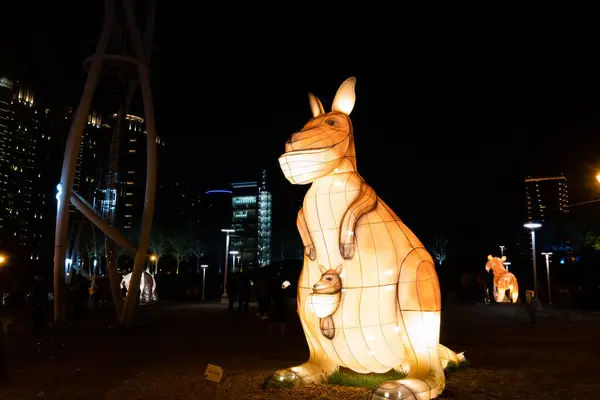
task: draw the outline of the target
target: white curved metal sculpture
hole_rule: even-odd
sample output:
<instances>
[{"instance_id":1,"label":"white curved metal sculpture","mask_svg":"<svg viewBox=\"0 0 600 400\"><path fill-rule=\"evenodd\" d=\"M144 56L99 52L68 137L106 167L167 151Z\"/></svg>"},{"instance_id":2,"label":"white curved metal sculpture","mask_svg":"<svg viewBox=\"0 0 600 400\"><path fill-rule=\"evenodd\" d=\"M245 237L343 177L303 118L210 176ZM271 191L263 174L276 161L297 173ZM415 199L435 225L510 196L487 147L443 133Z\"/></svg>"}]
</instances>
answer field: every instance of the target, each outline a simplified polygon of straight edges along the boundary
<instances>
[{"instance_id":1,"label":"white curved metal sculpture","mask_svg":"<svg viewBox=\"0 0 600 400\"><path fill-rule=\"evenodd\" d=\"M140 292L140 301L144 303L148 303L151 301L157 301L156 282L153 276L149 272L144 271L141 277L140 282L139 288ZM124 284L127 289L129 293L130 290L130 286L132 275L132 273L128 273L130 274L125 275L121 281L120 285L122 288Z\"/></svg>"},{"instance_id":2,"label":"white curved metal sculpture","mask_svg":"<svg viewBox=\"0 0 600 400\"><path fill-rule=\"evenodd\" d=\"M134 11L133 0L105 0L105 15L100 37L94 54L89 63L87 80L68 135L60 182L57 186L57 218L55 238L54 277L54 317L55 327L64 324L66 307L63 296L66 252L69 222L69 209L71 203L108 237L108 270L113 298L121 325L129 325L135 306L135 296L128 296L123 306L119 291L114 244L131 251L135 256L132 280L136 286L144 268L152 223L156 190L156 165L157 139L150 83L149 57L152 46L155 0L150 0L147 8L147 16L144 35L140 32ZM99 81L101 71L108 75L111 70L117 76L127 75L134 78L127 90L131 92L139 84L142 95L147 133L146 168L146 184L141 226L137 248L115 228L107 224L85 200L73 190L74 176L84 128L87 121L93 96ZM123 16L126 20L119 26L118 19ZM121 110L120 115L126 115L125 110Z\"/></svg>"},{"instance_id":3,"label":"white curved metal sculpture","mask_svg":"<svg viewBox=\"0 0 600 400\"><path fill-rule=\"evenodd\" d=\"M342 366L359 373L384 373L393 369L407 372L405 379L385 383L372 392L371 399L430 399L439 396L445 385L444 368L448 361L463 361L464 357L439 344L441 301L438 279L431 256L418 239L357 172L352 123L349 116L355 101L355 78L349 78L341 85L334 99L331 112L326 113L320 101L309 93L313 117L302 130L292 135L285 145L286 151L278 160L285 176L293 184L311 184L297 218L297 224L305 249L304 265L299 279L298 292L298 311L310 350L309 360L304 364L276 372L271 379L276 382L317 383Z\"/></svg>"}]
</instances>

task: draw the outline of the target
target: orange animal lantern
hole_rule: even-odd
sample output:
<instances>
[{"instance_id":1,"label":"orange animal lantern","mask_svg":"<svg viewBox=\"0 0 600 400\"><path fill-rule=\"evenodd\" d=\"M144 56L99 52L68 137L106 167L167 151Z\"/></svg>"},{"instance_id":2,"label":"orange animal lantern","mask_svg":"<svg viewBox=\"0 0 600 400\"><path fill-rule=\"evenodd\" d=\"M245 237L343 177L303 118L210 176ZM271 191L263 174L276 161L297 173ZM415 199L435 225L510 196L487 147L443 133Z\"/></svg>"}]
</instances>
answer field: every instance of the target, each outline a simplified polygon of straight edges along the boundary
<instances>
[{"instance_id":1,"label":"orange animal lantern","mask_svg":"<svg viewBox=\"0 0 600 400\"><path fill-rule=\"evenodd\" d=\"M516 303L519 293L517 278L504 267L505 255L500 258L488 255L488 261L485 267L488 274L491 269L494 276L494 295L496 302L503 302L507 289L509 292L509 299L511 299L513 303Z\"/></svg>"},{"instance_id":2,"label":"orange animal lantern","mask_svg":"<svg viewBox=\"0 0 600 400\"><path fill-rule=\"evenodd\" d=\"M297 224L305 249L304 263L298 286L298 311L310 350L309 360L304 364L275 372L271 380L301 383L319 382L342 366L360 373L384 373L393 369L407 372L405 379L385 383L371 393L373 399L390 399L403 398L430 399L440 395L445 385L444 368L448 361L463 361L464 357L439 344L441 301L439 285L432 259L420 241L376 194L357 172L352 123L349 116L355 104L355 78L348 78L338 90L331 111L326 113L320 101L309 93L313 117L301 130L291 136L279 161L285 177L293 184L311 184L297 218Z\"/></svg>"}]
</instances>

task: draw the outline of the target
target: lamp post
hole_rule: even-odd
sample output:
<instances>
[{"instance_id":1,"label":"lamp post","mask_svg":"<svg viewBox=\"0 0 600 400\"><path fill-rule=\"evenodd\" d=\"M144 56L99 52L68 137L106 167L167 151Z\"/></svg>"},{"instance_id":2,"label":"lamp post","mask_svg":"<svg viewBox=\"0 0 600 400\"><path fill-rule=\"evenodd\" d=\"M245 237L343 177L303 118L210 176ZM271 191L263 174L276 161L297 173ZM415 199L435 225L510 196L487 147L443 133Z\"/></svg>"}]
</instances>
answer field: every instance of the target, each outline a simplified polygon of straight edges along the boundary
<instances>
[{"instance_id":1,"label":"lamp post","mask_svg":"<svg viewBox=\"0 0 600 400\"><path fill-rule=\"evenodd\" d=\"M541 254L545 256L547 273L548 294L548 298L550 306L552 304L551 299L550 279L549 265L550 261L550 255L552 255L552 252L542 252Z\"/></svg>"},{"instance_id":2,"label":"lamp post","mask_svg":"<svg viewBox=\"0 0 600 400\"><path fill-rule=\"evenodd\" d=\"M154 254L153 253L150 257L150 260L154 262L155 265L154 272L152 275L153 277L158 271L157 267L158 257Z\"/></svg>"},{"instance_id":3,"label":"lamp post","mask_svg":"<svg viewBox=\"0 0 600 400\"><path fill-rule=\"evenodd\" d=\"M205 298L205 276L206 270L208 267L208 265L204 264L200 266L202 270L203 274L203 278L202 283L203 281L202 290L202 300L206 299Z\"/></svg>"},{"instance_id":4,"label":"lamp post","mask_svg":"<svg viewBox=\"0 0 600 400\"><path fill-rule=\"evenodd\" d=\"M226 233L225 257L224 274L224 278L223 293L221 297L221 301L224 305L228 303L228 297L226 289L227 281L228 266L229 250L230 234L236 231L232 229L221 229L221 231Z\"/></svg>"},{"instance_id":5,"label":"lamp post","mask_svg":"<svg viewBox=\"0 0 600 400\"><path fill-rule=\"evenodd\" d=\"M229 252L233 257L232 258L233 260L232 271L235 272L236 264L236 260L237 256L239 253L239 251L234 250Z\"/></svg>"},{"instance_id":6,"label":"lamp post","mask_svg":"<svg viewBox=\"0 0 600 400\"><path fill-rule=\"evenodd\" d=\"M532 256L533 264L533 269L534 289L534 296L537 296L537 279L536 262L536 258L535 235L535 229L541 228L542 224L535 222L531 222L524 224L524 227L530 230L531 234L532 242L532 246L533 258Z\"/></svg>"},{"instance_id":7,"label":"lamp post","mask_svg":"<svg viewBox=\"0 0 600 400\"><path fill-rule=\"evenodd\" d=\"M505 255L503 254L505 247L506 246L502 246L503 245L499 246L499 247L501 251L501 256Z\"/></svg>"}]
</instances>

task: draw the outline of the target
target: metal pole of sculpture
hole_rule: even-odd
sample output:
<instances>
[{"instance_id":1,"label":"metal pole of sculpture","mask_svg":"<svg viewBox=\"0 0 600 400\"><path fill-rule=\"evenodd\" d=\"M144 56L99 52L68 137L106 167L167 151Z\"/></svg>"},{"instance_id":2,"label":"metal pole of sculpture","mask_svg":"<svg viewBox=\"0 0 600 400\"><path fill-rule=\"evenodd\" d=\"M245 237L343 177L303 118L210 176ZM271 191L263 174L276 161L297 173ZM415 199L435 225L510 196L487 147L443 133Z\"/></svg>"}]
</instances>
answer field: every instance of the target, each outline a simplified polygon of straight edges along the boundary
<instances>
[{"instance_id":1,"label":"metal pole of sculpture","mask_svg":"<svg viewBox=\"0 0 600 400\"><path fill-rule=\"evenodd\" d=\"M537 291L537 266L536 253L535 234L535 230L543 226L539 223L534 222L530 222L525 224L523 226L531 231L532 249L533 276L534 284L534 295L536 298L538 294Z\"/></svg>"},{"instance_id":2,"label":"metal pole of sculpture","mask_svg":"<svg viewBox=\"0 0 600 400\"><path fill-rule=\"evenodd\" d=\"M225 257L224 272L223 293L221 297L221 302L226 305L228 302L227 285L228 265L229 253L230 233L235 232L235 230L231 229L221 229L221 231L226 233Z\"/></svg>"},{"instance_id":3,"label":"metal pole of sculpture","mask_svg":"<svg viewBox=\"0 0 600 400\"><path fill-rule=\"evenodd\" d=\"M541 254L545 256L547 273L548 295L548 298L550 306L552 304L551 299L551 293L550 276L549 262L550 263L549 257L554 253L550 252L545 252L541 253Z\"/></svg>"},{"instance_id":4,"label":"metal pole of sculpture","mask_svg":"<svg viewBox=\"0 0 600 400\"><path fill-rule=\"evenodd\" d=\"M125 70L130 74L132 70L137 72L143 99L147 133L147 167L145 200L140 233L131 281L136 288L139 284L148 245L154 207L156 179L156 147L157 137L155 128L149 77L149 59L153 30L155 1L150 1L147 8L148 16L145 26L146 30L143 42L134 17L132 0L123 0L122 4L115 0L105 0L106 10L101 35L88 68L88 75L82 96L69 132L60 182L57 186L57 220L55 242L54 277L54 295L55 325L59 326L64 323L65 311L63 295L64 275L64 267L69 221L69 208L70 202L111 239L132 247L116 229L106 224L86 202L73 191L74 175L84 127L90 110L90 105L104 65L105 73L121 69L116 75L120 75ZM135 305L135 294L128 296L123 311L119 313L120 324L129 324ZM116 268L111 272L110 268L117 267L109 261L109 279L116 281ZM120 26L116 23L117 17L123 14L117 10L123 11L127 22ZM128 39L132 43L125 43Z\"/></svg>"},{"instance_id":5,"label":"metal pole of sculpture","mask_svg":"<svg viewBox=\"0 0 600 400\"><path fill-rule=\"evenodd\" d=\"M519 294L519 289L516 277L503 266L506 259L505 255L499 258L488 255L488 261L485 267L487 272L492 271L494 275L494 286L496 290L494 294L496 302L503 302L504 300L506 291L509 290L509 300L516 304Z\"/></svg>"},{"instance_id":6,"label":"metal pole of sculpture","mask_svg":"<svg viewBox=\"0 0 600 400\"><path fill-rule=\"evenodd\" d=\"M279 160L284 175L293 184L311 184L297 218L297 225L304 247L304 263L298 286L298 311L310 350L309 360L304 364L275 372L268 382L317 383L342 366L359 373L384 373L393 369L406 371L406 379L386 382L371 393L371 399L396 399L401 398L430 399L438 396L445 386L444 367L450 361L463 361L464 357L439 344L441 313L441 299L438 280L432 258L419 240L364 180L357 171L352 123L349 116L355 104L355 78L349 78L339 88L333 101L332 111L326 113L320 101L310 93L309 98L313 117L302 130L291 135Z\"/></svg>"},{"instance_id":7,"label":"metal pole of sculpture","mask_svg":"<svg viewBox=\"0 0 600 400\"><path fill-rule=\"evenodd\" d=\"M114 8L107 8L101 33L84 88L75 116L69 131L60 182L57 186L57 222L55 236L54 277L54 326L62 326L65 321L66 304L63 298L64 280L64 266L66 255L66 248L69 225L69 208L74 179L77 157L80 151L81 139L90 109L91 101L98 82L104 53L109 41L114 17Z\"/></svg>"}]
</instances>

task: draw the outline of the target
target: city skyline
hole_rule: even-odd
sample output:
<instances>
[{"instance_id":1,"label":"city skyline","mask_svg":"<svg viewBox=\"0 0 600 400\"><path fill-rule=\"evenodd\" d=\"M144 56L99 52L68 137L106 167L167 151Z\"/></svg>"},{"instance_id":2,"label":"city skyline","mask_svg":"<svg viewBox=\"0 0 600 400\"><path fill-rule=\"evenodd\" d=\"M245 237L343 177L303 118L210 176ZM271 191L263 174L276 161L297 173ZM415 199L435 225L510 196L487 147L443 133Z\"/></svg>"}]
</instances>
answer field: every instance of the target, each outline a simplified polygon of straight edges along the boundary
<instances>
[{"instance_id":1,"label":"city skyline","mask_svg":"<svg viewBox=\"0 0 600 400\"><path fill-rule=\"evenodd\" d=\"M235 42L229 54L213 42L204 50L211 60L200 67L181 61L177 54L189 41L180 35L182 27L168 33L166 17L159 17L153 68L158 133L169 143L171 162L162 166L159 173L195 182L207 188L217 188L234 181L252 180L266 168L273 194L274 233L295 235L294 216L306 187L292 187L284 179L277 162L287 138L311 117L307 97L309 91L321 97L327 110L336 86L351 74L357 77L357 102L353 116L359 162L358 169L385 201L391 204L402 220L425 239L441 233L452 236L461 257L482 257L519 233L526 216L523 212L523 177L530 175L566 174L573 204L598 197L598 188L593 178L599 163L592 150L600 141L594 133L600 125L600 101L594 88L598 85L590 63L575 76L566 64L544 64L545 57L510 69L510 60L497 61L489 51L471 55L472 44L466 44L455 52L453 65L430 64L436 57L410 45L400 70L384 52L374 54L358 46L348 53L341 44L340 58L310 66L292 59L311 44L300 40L290 40L289 47L273 54L274 43L263 42L254 53L242 52L244 63L235 63L236 51L260 34ZM3 43L3 54L10 54L12 68L47 91L42 95L56 104L76 106L85 75L81 65L98 33L102 4L87 5L45 5L34 13L35 27L10 43ZM69 17L60 15L68 6L90 15L89 21L71 21L79 34L75 38L65 29L48 29ZM466 67L479 57L484 66L475 70ZM441 43L435 49L439 54L450 55ZM367 60L378 69L364 68ZM42 15L57 16L51 23ZM590 208L581 207L580 212L593 212ZM99 93L98 103L103 101L105 94ZM540 46L539 51L544 54L549 49Z\"/></svg>"}]
</instances>

